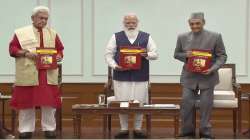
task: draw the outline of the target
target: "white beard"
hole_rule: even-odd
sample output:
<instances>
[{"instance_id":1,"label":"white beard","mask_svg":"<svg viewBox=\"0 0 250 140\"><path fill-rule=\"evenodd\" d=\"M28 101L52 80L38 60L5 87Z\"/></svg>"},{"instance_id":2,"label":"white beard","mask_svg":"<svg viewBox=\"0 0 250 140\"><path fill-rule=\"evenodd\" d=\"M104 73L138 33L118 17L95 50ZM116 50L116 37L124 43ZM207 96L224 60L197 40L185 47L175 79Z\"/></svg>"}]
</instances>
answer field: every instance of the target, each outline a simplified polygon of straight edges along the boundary
<instances>
[{"instance_id":1,"label":"white beard","mask_svg":"<svg viewBox=\"0 0 250 140\"><path fill-rule=\"evenodd\" d=\"M133 30L129 30L126 28L124 28L125 34L126 34L128 38L136 38L139 32L138 28L137 28Z\"/></svg>"}]
</instances>

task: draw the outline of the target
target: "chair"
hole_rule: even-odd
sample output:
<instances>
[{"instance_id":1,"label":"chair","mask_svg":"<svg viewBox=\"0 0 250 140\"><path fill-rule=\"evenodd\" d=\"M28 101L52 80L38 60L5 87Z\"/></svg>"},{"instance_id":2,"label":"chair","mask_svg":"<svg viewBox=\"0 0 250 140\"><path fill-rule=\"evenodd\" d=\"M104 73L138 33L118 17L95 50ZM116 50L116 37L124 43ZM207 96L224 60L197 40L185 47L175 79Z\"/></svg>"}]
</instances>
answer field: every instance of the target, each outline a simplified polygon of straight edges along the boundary
<instances>
[{"instance_id":1,"label":"chair","mask_svg":"<svg viewBox=\"0 0 250 140\"><path fill-rule=\"evenodd\" d=\"M108 81L105 83L104 88L104 93L106 96L106 98L105 103L108 104L112 101L115 101L116 100L114 94L113 84L112 69L111 67L108 67ZM151 132L151 116L150 114L146 114L146 124L147 134L149 138L151 133L148 132ZM111 121L112 117L111 119L111 114L108 114L106 119L105 117L103 118L108 120L103 122L107 122L107 125L104 125L104 127L108 127L109 136L110 138L111 130L111 125L112 127ZM147 103L151 104L152 103L151 98L151 87L149 82L148 85L148 96L149 102ZM103 129L106 130L106 128Z\"/></svg>"},{"instance_id":2,"label":"chair","mask_svg":"<svg viewBox=\"0 0 250 140\"><path fill-rule=\"evenodd\" d=\"M14 137L14 136L10 134L13 134L14 130L12 129L14 128L12 124L11 128L7 128L5 124L5 106L7 102L11 99L11 96L7 95L3 95L0 91L0 100L2 108L1 111L0 126L0 138L5 138L7 136L7 137L9 140L9 138L13 139ZM15 111L11 110L11 114L15 113ZM11 118L12 120L14 119L12 118ZM8 136L12 136L10 137L8 137Z\"/></svg>"},{"instance_id":3,"label":"chair","mask_svg":"<svg viewBox=\"0 0 250 140\"><path fill-rule=\"evenodd\" d=\"M238 132L241 132L241 89L240 85L236 83L236 77L235 68L235 64L225 64L218 70L219 76L219 80L220 80L219 84L215 86L214 93L214 100L213 107L214 109L227 110L232 110L233 116L233 131L235 137L237 133L236 131L237 125L238 123ZM194 110L195 115L193 116L196 116L196 110L198 107L199 101L197 101L197 105L195 111Z\"/></svg>"},{"instance_id":4,"label":"chair","mask_svg":"<svg viewBox=\"0 0 250 140\"><path fill-rule=\"evenodd\" d=\"M62 106L61 108L57 108L56 111L55 115L56 121L56 133L57 137L61 138L62 136ZM62 93L62 85L61 87L62 81L62 63L60 62L58 62L58 84L60 92ZM12 126L11 131L12 129L12 135L13 133L13 136L16 131L16 118L17 114L16 110L12 109L12 115L11 113L12 121ZM40 110L40 107L37 107L35 108ZM61 97L61 102L63 98L64 97ZM13 84L12 88L13 90L14 86Z\"/></svg>"}]
</instances>

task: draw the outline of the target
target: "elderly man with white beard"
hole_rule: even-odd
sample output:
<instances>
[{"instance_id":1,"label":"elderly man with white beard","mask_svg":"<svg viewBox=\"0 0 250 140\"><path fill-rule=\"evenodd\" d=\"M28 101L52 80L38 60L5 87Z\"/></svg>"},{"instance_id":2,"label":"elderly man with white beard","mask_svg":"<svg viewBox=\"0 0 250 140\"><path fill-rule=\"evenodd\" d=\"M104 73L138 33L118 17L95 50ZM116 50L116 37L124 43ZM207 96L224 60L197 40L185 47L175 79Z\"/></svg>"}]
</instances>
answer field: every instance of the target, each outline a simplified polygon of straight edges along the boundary
<instances>
[{"instance_id":1,"label":"elderly man with white beard","mask_svg":"<svg viewBox=\"0 0 250 140\"><path fill-rule=\"evenodd\" d=\"M136 14L130 13L123 17L124 30L113 34L106 47L105 58L107 63L113 70L113 74L114 92L116 100L120 101L124 101L137 100L141 103L148 103L148 92L149 70L149 60L156 60L158 57L157 48L152 38L147 32L139 31L138 26L139 21ZM119 65L119 58L120 50L122 46L128 46L130 47L139 46L147 51L141 54L142 57L141 62L141 67L139 70L125 69ZM129 138L128 121L128 114L119 114L121 128L120 132L116 135L115 134L115 138ZM142 126L143 114L136 114L134 120L134 125L133 138L146 138L146 135L142 132L141 128Z\"/></svg>"}]
</instances>

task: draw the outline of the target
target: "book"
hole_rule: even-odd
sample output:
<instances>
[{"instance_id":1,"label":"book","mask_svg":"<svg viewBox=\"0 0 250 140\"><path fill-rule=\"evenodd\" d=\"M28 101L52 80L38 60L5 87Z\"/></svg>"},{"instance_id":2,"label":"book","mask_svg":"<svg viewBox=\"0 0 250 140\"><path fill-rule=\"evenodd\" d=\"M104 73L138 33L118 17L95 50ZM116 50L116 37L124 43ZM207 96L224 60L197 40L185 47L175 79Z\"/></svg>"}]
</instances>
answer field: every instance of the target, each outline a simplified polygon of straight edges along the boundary
<instances>
[{"instance_id":1,"label":"book","mask_svg":"<svg viewBox=\"0 0 250 140\"><path fill-rule=\"evenodd\" d=\"M211 66L211 64L212 54L210 50L202 50L198 49L194 49L193 48L191 57L188 58L187 67L187 69L191 72L201 73L205 71L206 70L208 70Z\"/></svg>"},{"instance_id":2,"label":"book","mask_svg":"<svg viewBox=\"0 0 250 140\"><path fill-rule=\"evenodd\" d=\"M119 64L122 68L126 69L139 70L141 67L141 60L142 58L141 53L145 53L146 51L146 50L139 46L123 46L121 47L120 48L119 60Z\"/></svg>"},{"instance_id":3,"label":"book","mask_svg":"<svg viewBox=\"0 0 250 140\"><path fill-rule=\"evenodd\" d=\"M37 57L36 63L37 69L56 69L58 67L56 58L57 50L50 48L38 48L36 49Z\"/></svg>"}]
</instances>

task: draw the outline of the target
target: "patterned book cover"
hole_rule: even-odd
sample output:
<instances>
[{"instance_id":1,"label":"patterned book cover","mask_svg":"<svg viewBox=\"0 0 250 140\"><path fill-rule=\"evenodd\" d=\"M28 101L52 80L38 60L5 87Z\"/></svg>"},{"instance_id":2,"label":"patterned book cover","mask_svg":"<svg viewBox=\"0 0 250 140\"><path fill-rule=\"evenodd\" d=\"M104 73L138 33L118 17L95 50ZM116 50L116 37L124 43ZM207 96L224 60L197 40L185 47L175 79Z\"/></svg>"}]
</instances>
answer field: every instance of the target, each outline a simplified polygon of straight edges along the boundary
<instances>
[{"instance_id":1,"label":"patterned book cover","mask_svg":"<svg viewBox=\"0 0 250 140\"><path fill-rule=\"evenodd\" d=\"M139 70L141 67L141 53L144 53L145 51L146 50L138 46L124 46L122 47L121 47L120 51L119 64L122 68L126 69Z\"/></svg>"},{"instance_id":2,"label":"patterned book cover","mask_svg":"<svg viewBox=\"0 0 250 140\"><path fill-rule=\"evenodd\" d=\"M57 50L49 48L37 48L36 52L37 54L37 59L36 66L37 64L37 69L55 69L59 66L57 66L57 62L56 58Z\"/></svg>"},{"instance_id":3,"label":"patterned book cover","mask_svg":"<svg viewBox=\"0 0 250 140\"><path fill-rule=\"evenodd\" d=\"M210 50L203 50L197 49L193 49L192 51L192 55L188 60L187 66L189 71L194 72L201 73L206 70L210 68L211 66L211 61L212 55Z\"/></svg>"}]
</instances>

